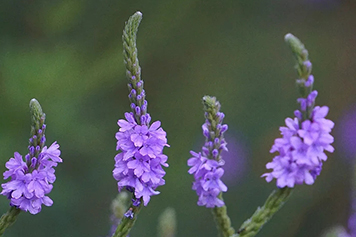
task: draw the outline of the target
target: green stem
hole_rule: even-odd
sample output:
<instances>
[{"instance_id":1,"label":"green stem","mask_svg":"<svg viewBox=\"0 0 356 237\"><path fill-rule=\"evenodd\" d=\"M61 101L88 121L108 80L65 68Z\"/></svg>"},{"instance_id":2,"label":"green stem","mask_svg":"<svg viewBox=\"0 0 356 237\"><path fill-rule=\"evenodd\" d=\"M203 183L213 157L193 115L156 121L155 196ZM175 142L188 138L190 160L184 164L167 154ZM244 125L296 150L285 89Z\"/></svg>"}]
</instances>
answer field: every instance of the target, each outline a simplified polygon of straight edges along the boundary
<instances>
[{"instance_id":1,"label":"green stem","mask_svg":"<svg viewBox=\"0 0 356 237\"><path fill-rule=\"evenodd\" d=\"M137 207L131 204L130 209L129 207L128 212L131 208L131 210L133 214L133 218L123 216L123 217L116 230L113 236L111 237L125 237L127 236L134 225L136 221L138 213L140 212L142 205L142 203Z\"/></svg>"},{"instance_id":2,"label":"green stem","mask_svg":"<svg viewBox=\"0 0 356 237\"><path fill-rule=\"evenodd\" d=\"M231 222L229 217L227 213L227 208L225 204L224 206L220 207L216 207L212 209L212 212L218 229L220 233L220 236L225 237L229 237L235 234L235 229L231 226ZM223 200L222 193L220 193L218 197L219 199Z\"/></svg>"},{"instance_id":3,"label":"green stem","mask_svg":"<svg viewBox=\"0 0 356 237\"><path fill-rule=\"evenodd\" d=\"M291 188L281 188L283 189L274 190L267 199L263 207L258 207L254 214L249 219L245 221L239 229L238 234L239 237L252 237L256 235L260 230L272 217L283 205L286 202L290 195L292 190Z\"/></svg>"},{"instance_id":4,"label":"green stem","mask_svg":"<svg viewBox=\"0 0 356 237\"><path fill-rule=\"evenodd\" d=\"M1 216L0 221L0 236L2 236L6 229L9 227L16 221L17 217L21 211L21 210L16 207L12 206L6 213Z\"/></svg>"}]
</instances>

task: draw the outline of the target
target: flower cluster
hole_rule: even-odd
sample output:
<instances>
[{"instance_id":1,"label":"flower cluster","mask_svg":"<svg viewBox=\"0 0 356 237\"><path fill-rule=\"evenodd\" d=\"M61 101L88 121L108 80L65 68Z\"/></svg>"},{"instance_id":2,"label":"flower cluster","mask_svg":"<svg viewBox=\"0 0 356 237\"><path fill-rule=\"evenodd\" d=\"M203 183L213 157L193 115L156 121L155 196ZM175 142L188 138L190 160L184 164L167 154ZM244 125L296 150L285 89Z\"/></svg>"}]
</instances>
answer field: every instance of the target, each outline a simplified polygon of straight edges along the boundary
<instances>
[{"instance_id":1,"label":"flower cluster","mask_svg":"<svg viewBox=\"0 0 356 237\"><path fill-rule=\"evenodd\" d=\"M222 167L224 162L221 158L220 154L222 150L227 150L227 144L223 136L224 132L229 128L226 124L222 124L224 116L223 112L219 112L220 105L214 97L209 97L205 96L203 100L206 110L205 114L206 120L202 127L206 142L202 148L202 152L197 153L193 151L190 152L193 157L188 160L187 164L191 167L188 172L190 174L194 174L195 182L194 180L192 189L195 190L199 198L197 204L200 206L205 206L209 208L224 206L224 202L217 196L222 192L227 192L227 187L221 180L222 175L224 174L224 170Z\"/></svg>"},{"instance_id":2,"label":"flower cluster","mask_svg":"<svg viewBox=\"0 0 356 237\"><path fill-rule=\"evenodd\" d=\"M311 73L312 69L312 64L308 58L308 52L300 40L291 34L287 34L284 39L290 47L296 59L296 67L299 77L296 81L297 86L302 97L296 100L300 103L300 110L294 111L295 119L287 118L285 121L286 127L280 127L282 138L276 138L270 153L279 152L279 155L275 156L272 162L266 164L266 169L273 169L273 171L262 175L269 183L273 178L277 179L277 187L282 188L287 187L292 188L297 184L301 184L305 183L309 185L313 184L316 178L321 172L323 161L328 160L324 151L333 152L334 148L331 145L335 139L329 134L334 126L332 121L325 118L329 110L327 106L322 107L318 106L314 107L316 98L318 93L312 90L314 81L314 77Z\"/></svg>"},{"instance_id":3,"label":"flower cluster","mask_svg":"<svg viewBox=\"0 0 356 237\"><path fill-rule=\"evenodd\" d=\"M116 149L121 151L115 158L115 168L113 171L113 176L118 182L119 191L124 187L133 192L137 200L133 202L136 206L140 204L139 200L142 196L145 207L150 200L150 196L159 194L159 192L155 190L158 186L164 185L165 181L163 178L165 174L162 166L168 167L167 160L167 156L162 153L164 147L169 145L167 144L166 133L160 126L161 125L160 121L156 121L149 125L151 119L149 114L147 113L141 116L142 125L137 124L133 112L129 113L125 113L126 120L122 119L118 120L118 124L120 127L119 132L116 133L117 145Z\"/></svg>"},{"instance_id":4,"label":"flower cluster","mask_svg":"<svg viewBox=\"0 0 356 237\"><path fill-rule=\"evenodd\" d=\"M25 157L25 162L21 155L17 152L14 153L14 158L11 158L5 165L8 170L3 173L4 179L11 177L11 181L8 182L1 185L3 189L0 194L7 196L10 200L10 205L15 206L24 211L28 211L32 214L38 214L41 210L41 205L51 206L54 202L46 195L50 193L53 187L52 183L56 180L54 167L61 162L59 145L55 142L49 147L44 146L41 151L40 146L29 146L29 152ZM45 139L44 135L40 141L44 143ZM31 137L30 142L36 139L36 137ZM35 155L36 151L40 153L36 156Z\"/></svg>"},{"instance_id":5,"label":"flower cluster","mask_svg":"<svg viewBox=\"0 0 356 237\"><path fill-rule=\"evenodd\" d=\"M192 167L188 170L189 174L194 174L195 182L194 180L192 189L196 191L196 192L199 197L197 204L200 206L205 206L209 208L212 208L216 206L220 207L224 205L224 202L218 198L219 192L227 192L227 187L220 179L224 173L223 167L221 168L222 164L215 160L209 159L201 155L201 152L197 153L191 151L192 156L188 161L188 166Z\"/></svg>"},{"instance_id":6,"label":"flower cluster","mask_svg":"<svg viewBox=\"0 0 356 237\"><path fill-rule=\"evenodd\" d=\"M266 169L273 169L272 173L266 173L262 175L269 183L273 178L277 179L277 185L279 188L288 187L292 188L296 184L300 184L305 183L309 185L313 184L316 178L320 173L322 166L322 162L328 160L324 151L333 152L334 148L330 145L334 140L330 133L334 125L332 121L325 118L329 109L326 105L322 107L318 106L311 108L314 104L317 92L313 90L306 98L297 99L301 106L301 111L297 110L294 119L289 118L285 119L286 127L281 127L280 130L283 137L276 139L270 153L279 152L278 156L274 157L273 161L266 165ZM303 115L310 108L310 118L304 120Z\"/></svg>"},{"instance_id":7,"label":"flower cluster","mask_svg":"<svg viewBox=\"0 0 356 237\"><path fill-rule=\"evenodd\" d=\"M162 153L165 146L169 147L166 137L166 132L162 129L160 121L155 121L150 126L151 118L147 110L148 105L144 88L144 82L141 78L141 70L137 56L136 37L138 29L142 16L142 12L137 12L131 16L125 26L122 37L123 41L123 51L126 70L126 76L128 80L129 97L131 113L125 113L126 120L122 119L118 120L119 130L116 134L117 144L116 150L121 151L115 157L115 167L113 171L113 176L117 181L119 191L124 188L133 193L132 205L123 216L132 220L141 206L142 199L145 207L150 200L150 196L160 194L155 189L159 186L166 184L164 178L165 172L161 166L168 167L167 161L168 157Z\"/></svg>"}]
</instances>

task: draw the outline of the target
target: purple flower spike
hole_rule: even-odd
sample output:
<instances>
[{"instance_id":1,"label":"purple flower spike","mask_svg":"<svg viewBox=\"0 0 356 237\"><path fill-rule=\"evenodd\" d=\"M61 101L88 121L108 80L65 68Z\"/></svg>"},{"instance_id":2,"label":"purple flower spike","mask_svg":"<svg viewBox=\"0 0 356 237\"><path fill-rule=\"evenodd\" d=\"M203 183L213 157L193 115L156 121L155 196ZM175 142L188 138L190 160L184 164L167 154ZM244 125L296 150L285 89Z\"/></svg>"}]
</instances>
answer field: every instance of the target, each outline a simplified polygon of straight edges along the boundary
<instances>
[{"instance_id":1,"label":"purple flower spike","mask_svg":"<svg viewBox=\"0 0 356 237\"><path fill-rule=\"evenodd\" d=\"M127 120L119 120L118 124L120 127L119 131L116 135L118 142L117 148L120 152L115 159L115 168L113 171L113 176L118 182L118 186L119 190L129 185L138 201L142 196L145 206L147 205L152 195L156 195L160 192L154 191L157 187L166 183L163 179L165 172L162 168L162 166L168 167L168 164L166 163L167 157L162 154L164 146L170 146L167 144L166 133L160 126L160 121L153 122L151 126L143 124L144 125L139 125L134 119L134 115L132 112L124 114ZM146 114L144 121L149 121Z\"/></svg>"},{"instance_id":2,"label":"purple flower spike","mask_svg":"<svg viewBox=\"0 0 356 237\"><path fill-rule=\"evenodd\" d=\"M40 212L43 204L50 207L54 202L47 196L51 191L54 185L52 185L56 178L54 174L55 172L54 168L57 164L62 162L60 155L59 145L55 142L48 148L45 146L43 147L45 139L44 133L45 129L45 125L37 126L43 128L37 131L33 128L33 132L38 135L33 135L31 140L30 138L29 152L25 157L25 162L21 155L17 152L14 153L14 158L11 158L5 165L8 170L4 172L4 179L11 177L11 180L1 185L2 189L1 195L7 196L10 201L10 205L15 206L24 211L28 211L32 214L36 214ZM44 142L40 145L34 146L38 139ZM43 114L40 121L44 122ZM30 103L37 103L39 105L37 101ZM42 111L41 109L41 113L36 113L41 115Z\"/></svg>"},{"instance_id":3,"label":"purple flower spike","mask_svg":"<svg viewBox=\"0 0 356 237\"><path fill-rule=\"evenodd\" d=\"M219 112L220 108L219 102L214 97L204 96L203 101L205 112L206 122L202 125L203 134L206 139L205 145L202 148L202 152L197 153L191 150L190 152L192 156L186 163L191 167L188 172L189 174L193 174L195 179L192 189L195 190L199 198L197 204L200 206L205 206L208 208L221 207L226 204L218 197L222 192L227 192L227 187L221 180L221 178L224 173L222 166L225 162L222 160L220 152L223 150L227 150L226 146L226 142L223 136L228 127L226 124L222 124L225 115L221 112Z\"/></svg>"},{"instance_id":4,"label":"purple flower spike","mask_svg":"<svg viewBox=\"0 0 356 237\"><path fill-rule=\"evenodd\" d=\"M124 114L126 119L118 119L119 130L116 134L118 155L115 158L115 167L113 171L113 176L118 182L118 187L119 191L124 188L134 194L132 206L139 206L142 202L146 206L149 202L151 196L159 194L155 189L165 183L164 178L165 172L161 166L168 167L167 158L163 153L163 148L167 145L166 132L160 127L162 122L156 121L150 124L151 118L147 111L147 107L148 103L145 99L145 92L143 88L144 82L138 77L132 76L128 86L131 94L136 96L129 96L131 104L130 105L132 112Z\"/></svg>"},{"instance_id":5,"label":"purple flower spike","mask_svg":"<svg viewBox=\"0 0 356 237\"><path fill-rule=\"evenodd\" d=\"M311 64L307 57L307 52L305 49L302 53L294 52L298 58L305 60L302 65L298 64L298 72L301 79L297 79L297 84L301 93L302 97L296 100L300 105L300 110L294 111L295 119L288 118L285 120L286 126L280 128L282 138L276 138L270 152L279 152L279 155L275 156L271 162L267 163L266 168L273 170L269 173L261 175L269 182L276 178L278 188L290 187L291 188L298 184L305 184L310 185L314 183L316 178L320 173L323 162L328 159L324 151L333 152L334 148L330 145L335 140L330 133L334 125L332 121L325 118L329 109L327 106L314 106L316 98L318 94L316 90L312 90L314 78L311 74ZM287 41L292 40L294 36L288 35L286 37ZM300 41L293 41L296 44ZM296 46L293 49L299 48Z\"/></svg>"}]
</instances>

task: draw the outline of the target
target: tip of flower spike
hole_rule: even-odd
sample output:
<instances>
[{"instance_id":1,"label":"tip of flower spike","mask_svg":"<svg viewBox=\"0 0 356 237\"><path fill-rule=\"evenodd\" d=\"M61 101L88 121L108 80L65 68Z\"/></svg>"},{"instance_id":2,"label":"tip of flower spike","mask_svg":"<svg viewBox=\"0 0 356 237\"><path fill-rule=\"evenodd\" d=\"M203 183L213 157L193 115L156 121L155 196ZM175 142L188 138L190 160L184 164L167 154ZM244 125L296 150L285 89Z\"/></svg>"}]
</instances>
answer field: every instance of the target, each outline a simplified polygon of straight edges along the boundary
<instances>
[{"instance_id":1,"label":"tip of flower spike","mask_svg":"<svg viewBox=\"0 0 356 237\"><path fill-rule=\"evenodd\" d=\"M213 113L215 110L215 113L219 111L220 109L220 104L217 100L216 97L214 97L206 95L206 96L203 97L202 100L204 107L204 111L209 113Z\"/></svg>"},{"instance_id":2,"label":"tip of flower spike","mask_svg":"<svg viewBox=\"0 0 356 237\"><path fill-rule=\"evenodd\" d=\"M214 105L215 105L216 101L216 97L214 97L206 95L206 97L205 95L202 99L204 105L211 107Z\"/></svg>"},{"instance_id":3,"label":"tip of flower spike","mask_svg":"<svg viewBox=\"0 0 356 237\"><path fill-rule=\"evenodd\" d=\"M301 58L303 61L307 60L308 56L308 52L305 48L302 42L296 37L293 34L289 33L287 34L286 34L284 38L286 43L288 44L291 49L293 53L297 58Z\"/></svg>"},{"instance_id":4,"label":"tip of flower spike","mask_svg":"<svg viewBox=\"0 0 356 237\"><path fill-rule=\"evenodd\" d=\"M286 34L284 38L286 43L290 44L291 45L297 46L302 45L301 41L296 37L293 34L289 33L287 34Z\"/></svg>"},{"instance_id":5,"label":"tip of flower spike","mask_svg":"<svg viewBox=\"0 0 356 237\"><path fill-rule=\"evenodd\" d=\"M38 103L38 101L34 98L30 100L30 107L31 105L31 104L36 103Z\"/></svg>"},{"instance_id":6,"label":"tip of flower spike","mask_svg":"<svg viewBox=\"0 0 356 237\"><path fill-rule=\"evenodd\" d=\"M43 114L42 109L38 101L34 98L30 100L30 105L29 103L30 110L32 114L35 113L39 114Z\"/></svg>"},{"instance_id":7,"label":"tip of flower spike","mask_svg":"<svg viewBox=\"0 0 356 237\"><path fill-rule=\"evenodd\" d=\"M139 11L137 11L131 16L126 24L125 30L124 31L128 34L130 38L135 37L137 33L138 27L142 19L142 13Z\"/></svg>"},{"instance_id":8,"label":"tip of flower spike","mask_svg":"<svg viewBox=\"0 0 356 237\"><path fill-rule=\"evenodd\" d=\"M291 39L296 37L292 34L290 33L289 33L288 32L285 36L285 41L287 42Z\"/></svg>"},{"instance_id":9,"label":"tip of flower spike","mask_svg":"<svg viewBox=\"0 0 356 237\"><path fill-rule=\"evenodd\" d=\"M42 110L41 106L38 101L34 98L30 100L30 104L29 104L31 116L32 124L33 127L37 130L41 128L43 124L45 119L45 115Z\"/></svg>"},{"instance_id":10,"label":"tip of flower spike","mask_svg":"<svg viewBox=\"0 0 356 237\"><path fill-rule=\"evenodd\" d=\"M137 15L142 17L142 13L139 11L138 11L133 15Z\"/></svg>"}]
</instances>

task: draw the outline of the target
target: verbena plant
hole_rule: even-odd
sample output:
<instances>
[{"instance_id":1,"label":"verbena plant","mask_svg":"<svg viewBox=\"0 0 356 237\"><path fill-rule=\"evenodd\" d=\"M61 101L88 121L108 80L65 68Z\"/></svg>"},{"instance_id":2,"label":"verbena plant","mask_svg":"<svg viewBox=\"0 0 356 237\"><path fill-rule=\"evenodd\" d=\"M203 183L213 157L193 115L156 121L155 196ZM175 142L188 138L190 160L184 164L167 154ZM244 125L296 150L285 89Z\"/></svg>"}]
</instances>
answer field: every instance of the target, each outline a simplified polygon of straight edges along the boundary
<instances>
[{"instance_id":1,"label":"verbena plant","mask_svg":"<svg viewBox=\"0 0 356 237\"><path fill-rule=\"evenodd\" d=\"M206 96L202 98L205 121L202 127L205 142L200 151L190 151L192 157L188 159L189 173L195 177L192 188L198 196L197 205L211 209L220 237L251 237L256 235L288 199L296 185L312 185L321 172L323 163L328 159L324 151L333 152L332 144L334 139L330 133L335 123L325 118L329 110L328 106L316 106L315 102L318 92L313 89L314 79L312 73L312 65L308 57L308 52L300 40L291 34L286 34L285 39L296 59L296 69L298 76L296 83L300 96L297 100L299 107L294 113L294 118L285 118L285 126L280 127L281 137L275 140L270 152L278 154L265 166L270 171L262 175L268 183L276 179L276 188L260 208L238 228L233 228L227 212L227 205L223 199L223 193L229 189L221 179L224 173L224 162L221 152L228 149L224 134L228 129L228 125L223 123L224 117L219 101L214 97ZM161 127L161 121L151 121L139 63L136 42L136 35L143 15L137 11L126 23L122 36L124 60L129 92L130 112L125 113L125 119L118 119L119 130L116 134L117 144L113 176L117 181L118 191L126 190L130 195L123 191L112 203L112 227L109 236L118 237L128 236L136 221L140 210L149 203L151 196L159 195L158 187L165 184L163 167L168 167L167 156L163 154L164 147L169 147L166 137L166 133ZM56 177L54 167L61 162L59 146L55 141L50 147L45 146L45 116L40 105L36 99L32 99L30 103L31 121L31 134L27 153L24 158L17 152L5 165L7 169L3 175L7 182L2 184L1 194L10 200L10 210L0 218L0 236L16 219L21 212L29 212L34 215L41 211L42 205L51 206L54 202L47 196L51 191ZM175 213L173 209L167 209L160 218L158 231L161 237L175 236L176 228ZM343 228L335 229L325 235L329 236L345 236L356 237L356 203L348 225L349 234Z\"/></svg>"}]
</instances>

